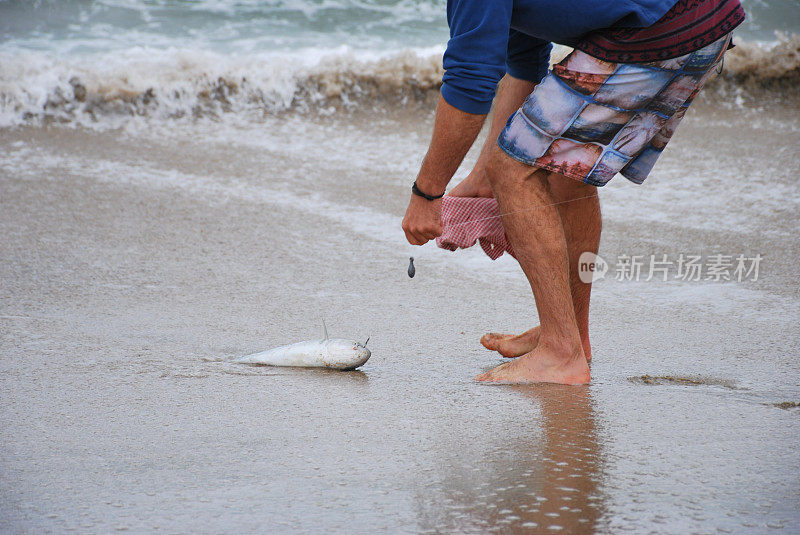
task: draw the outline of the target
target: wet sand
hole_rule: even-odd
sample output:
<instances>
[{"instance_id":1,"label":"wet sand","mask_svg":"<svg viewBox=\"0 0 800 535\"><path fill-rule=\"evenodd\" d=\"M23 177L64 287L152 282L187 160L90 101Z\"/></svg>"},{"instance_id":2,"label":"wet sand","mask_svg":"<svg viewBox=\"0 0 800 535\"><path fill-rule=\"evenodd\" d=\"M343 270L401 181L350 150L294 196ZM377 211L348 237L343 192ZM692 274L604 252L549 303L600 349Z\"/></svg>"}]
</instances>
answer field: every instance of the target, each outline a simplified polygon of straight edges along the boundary
<instances>
[{"instance_id":1,"label":"wet sand","mask_svg":"<svg viewBox=\"0 0 800 535\"><path fill-rule=\"evenodd\" d=\"M536 322L532 299L518 268L508 257L494 264L474 250L456 254L405 245L399 227L409 179L423 155L430 115L299 123L294 119L233 133L202 126L108 134L63 128L7 129L0 137L0 282L0 441L0 532L222 532L369 533L380 532L751 533L800 531L800 412L797 258L798 198L796 187L797 108L791 106L754 117L721 116L700 104L676 136L647 187L635 188L619 177L600 195L607 218L600 254L764 253L761 280L739 283L598 281L593 298L593 381L588 387L478 385L471 378L503 360L480 347L477 339L488 330L520 331ZM218 360L320 335L323 316L332 335L370 339L373 358L358 372L335 372L242 366ZM410 254L417 256L417 276L411 281L405 271ZM308 144L290 136L302 130Z\"/></svg>"}]
</instances>

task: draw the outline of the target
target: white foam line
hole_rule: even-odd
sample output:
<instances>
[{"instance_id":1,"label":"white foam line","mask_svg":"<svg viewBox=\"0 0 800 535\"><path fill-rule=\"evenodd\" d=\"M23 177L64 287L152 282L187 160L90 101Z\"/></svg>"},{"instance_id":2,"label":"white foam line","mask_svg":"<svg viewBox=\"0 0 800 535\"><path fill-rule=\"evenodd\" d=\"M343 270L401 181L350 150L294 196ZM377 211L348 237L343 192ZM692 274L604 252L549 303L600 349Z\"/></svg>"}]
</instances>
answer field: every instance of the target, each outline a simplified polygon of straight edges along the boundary
<instances>
[{"instance_id":1,"label":"white foam line","mask_svg":"<svg viewBox=\"0 0 800 535\"><path fill-rule=\"evenodd\" d=\"M25 148L10 153L0 166L10 176L28 175L33 178L48 172L52 180L62 180L65 175L72 174L108 184L125 184L158 190L178 190L188 195L201 197L210 205L220 205L230 200L283 207L330 220L381 246L385 254L399 259L398 270L404 272L408 255L423 260L418 269L432 264L440 269L460 266L464 274L482 279L488 276L523 278L515 260L506 254L497 261L491 261L478 247L453 253L441 251L431 243L423 247L412 247L406 242L400 226L401 218L360 206L338 204L324 199L319 195L301 196L288 192L255 185L229 177L205 176L99 159L71 158L47 154ZM683 304L696 308L707 308L716 315L734 314L755 320L794 324L800 316L800 305L792 300L750 289L740 284L705 283L669 285L669 293L664 292L667 285L616 281L611 278L596 282L596 289L624 298L629 298L633 287L649 304L662 297L672 306Z\"/></svg>"},{"instance_id":2,"label":"white foam line","mask_svg":"<svg viewBox=\"0 0 800 535\"><path fill-rule=\"evenodd\" d=\"M345 104L361 94L363 81L373 79L381 91L399 91L413 80L432 88L440 77L439 62L441 47L410 49L394 51L355 50L345 46L333 49L307 48L288 51L247 54L223 54L207 50L167 48L163 49L141 46L113 52L61 57L48 53L20 49L0 43L0 126L32 124L47 117L95 129L118 128L140 116L161 120L191 119L197 116L229 114L251 116L291 109L320 108L326 102L338 99Z\"/></svg>"},{"instance_id":3,"label":"white foam line","mask_svg":"<svg viewBox=\"0 0 800 535\"><path fill-rule=\"evenodd\" d=\"M476 249L445 254L432 243L422 247L414 247L407 243L401 228L401 218L361 206L337 204L324 199L318 194L302 196L285 191L255 185L229 177L205 176L99 159L71 158L41 153L27 148L9 154L1 166L13 174L28 173L32 178L47 172L54 181L66 174L86 177L101 183L126 184L160 190L179 190L193 196L201 196L209 205L220 205L229 199L288 208L339 223L353 232L382 245L388 254L401 258L411 256L439 266L451 265L454 261L470 271L477 270L506 275L521 273L515 261L509 257L494 262Z\"/></svg>"}]
</instances>

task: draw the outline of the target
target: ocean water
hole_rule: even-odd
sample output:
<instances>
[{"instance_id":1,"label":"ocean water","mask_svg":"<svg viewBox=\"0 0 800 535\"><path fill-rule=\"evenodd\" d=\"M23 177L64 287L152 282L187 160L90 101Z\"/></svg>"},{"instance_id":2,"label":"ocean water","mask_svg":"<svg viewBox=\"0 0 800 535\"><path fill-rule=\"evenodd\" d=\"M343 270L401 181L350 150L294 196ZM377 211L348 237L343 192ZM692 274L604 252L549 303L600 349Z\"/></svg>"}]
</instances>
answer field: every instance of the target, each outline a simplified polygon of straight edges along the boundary
<instances>
[{"instance_id":1,"label":"ocean water","mask_svg":"<svg viewBox=\"0 0 800 535\"><path fill-rule=\"evenodd\" d=\"M701 92L643 187L617 177L599 193L605 222L599 254L612 265L608 276L594 285L592 303L593 382L589 387L486 387L470 379L502 360L477 344L486 331L521 332L537 322L531 293L517 263L506 255L494 263L475 248L454 253L407 244L399 225L428 142L447 34L443 0L0 1L0 471L0 532L485 533L800 533L800 419L800 286L797 281L800 158L800 8L796 0L745 0L749 21L738 32L722 73ZM241 367L221 360L317 336L324 317L332 335L370 340L373 357L360 371L345 374ZM611 276L620 254L677 258L679 254L764 256L757 281L624 281ZM478 155L474 148L455 178L466 176ZM411 255L416 258L416 278L405 275Z\"/></svg>"},{"instance_id":2,"label":"ocean water","mask_svg":"<svg viewBox=\"0 0 800 535\"><path fill-rule=\"evenodd\" d=\"M441 55L448 36L443 0L377 0L173 1L139 2L125 0L77 1L4 1L0 2L0 126L32 124L53 120L98 128L121 127L133 116L152 116L157 119L211 116L224 121L258 117L292 109L325 113L331 106L360 107L384 104L384 98L401 105L434 94L441 77ZM798 75L800 8L794 0L745 1L749 19L737 33L738 51L729 58L727 74L762 84L780 81L795 85Z\"/></svg>"}]
</instances>

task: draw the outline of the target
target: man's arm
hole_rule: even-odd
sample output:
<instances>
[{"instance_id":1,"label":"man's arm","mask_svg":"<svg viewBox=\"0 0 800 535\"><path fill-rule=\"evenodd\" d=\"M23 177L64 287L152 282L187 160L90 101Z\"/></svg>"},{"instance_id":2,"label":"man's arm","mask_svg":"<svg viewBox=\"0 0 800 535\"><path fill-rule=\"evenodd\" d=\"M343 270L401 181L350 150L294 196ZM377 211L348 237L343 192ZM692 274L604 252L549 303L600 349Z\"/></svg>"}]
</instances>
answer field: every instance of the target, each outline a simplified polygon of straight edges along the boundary
<instances>
[{"instance_id":1,"label":"man's arm","mask_svg":"<svg viewBox=\"0 0 800 535\"><path fill-rule=\"evenodd\" d=\"M417 186L423 192L430 195L438 195L444 192L449 182L477 137L487 115L477 115L464 112L449 104L440 96L437 107L433 133L430 145L417 178ZM441 234L441 199L430 201L412 194L402 227L409 242L414 245L421 245Z\"/></svg>"},{"instance_id":2,"label":"man's arm","mask_svg":"<svg viewBox=\"0 0 800 535\"><path fill-rule=\"evenodd\" d=\"M450 105L440 97L430 146L417 179L417 185L425 194L438 195L443 192L477 136L486 116L465 113ZM494 105L491 129L475 167L468 177L453 190L452 194L458 196L476 196L479 189L486 188L485 165L489 152L510 115L518 109L536 84L507 75L500 82ZM403 223L403 229L409 242L415 245L421 245L442 234L440 220L441 200L431 201L412 195Z\"/></svg>"},{"instance_id":3,"label":"man's arm","mask_svg":"<svg viewBox=\"0 0 800 535\"><path fill-rule=\"evenodd\" d=\"M477 0L448 0L447 8L450 37L443 58L444 74L431 143L417 179L417 186L424 193L435 196L444 192L447 185L477 136L495 97L499 80L508 72L509 99L494 103L496 108L502 107L500 115L509 116L519 105L517 95L525 80L538 81L546 73L551 45L547 42L510 29L514 0L495 0L488 2ZM441 201L413 195L402 224L409 243L421 245L441 234ZM505 120L496 121L489 139L492 145ZM486 161L487 145L478 164L481 168ZM512 110L512 100L516 104Z\"/></svg>"},{"instance_id":4,"label":"man's arm","mask_svg":"<svg viewBox=\"0 0 800 535\"><path fill-rule=\"evenodd\" d=\"M535 86L535 82L519 79L508 74L499 82L497 93L491 115L491 123L489 132L478 159L472 170L466 178L450 191L449 195L460 197L493 196L485 174L485 167L490 151L495 145L500 133L505 126L510 116L520 108Z\"/></svg>"}]
</instances>

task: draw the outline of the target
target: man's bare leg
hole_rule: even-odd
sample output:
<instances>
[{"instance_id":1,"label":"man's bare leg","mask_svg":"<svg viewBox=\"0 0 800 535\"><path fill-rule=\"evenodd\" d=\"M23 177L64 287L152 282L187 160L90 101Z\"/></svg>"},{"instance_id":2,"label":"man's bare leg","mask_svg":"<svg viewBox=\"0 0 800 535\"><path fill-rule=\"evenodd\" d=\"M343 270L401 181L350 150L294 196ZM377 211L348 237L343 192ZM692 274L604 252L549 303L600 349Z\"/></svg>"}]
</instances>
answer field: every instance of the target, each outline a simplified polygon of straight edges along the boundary
<instances>
[{"instance_id":1,"label":"man's bare leg","mask_svg":"<svg viewBox=\"0 0 800 535\"><path fill-rule=\"evenodd\" d=\"M507 74L499 83L492 112L490 130L477 162L470 174L447 194L458 197L492 197L493 193L485 174L486 163L491 151L496 145L497 138L507 122L509 117L521 107L525 100L535 87L535 83L514 78Z\"/></svg>"},{"instance_id":2,"label":"man's bare leg","mask_svg":"<svg viewBox=\"0 0 800 535\"><path fill-rule=\"evenodd\" d=\"M601 222L597 198L582 199L595 193L596 188L577 182L562 175L551 173L548 179L553 197L561 204L557 205L567 239L570 261L570 279L575 311L587 359L592 359L588 334L588 314L591 285L583 285L578 277L577 260L583 251L597 252ZM499 84L491 119L490 131L477 162L471 173L448 194L453 196L468 197L492 197L493 193L485 174L486 163L492 150L496 148L496 140L510 116L520 108L527 97L534 90L535 84L506 75ZM532 350L538 342L540 328L537 326L519 335L489 333L481 339L481 343L489 349L498 351L505 357L517 357Z\"/></svg>"},{"instance_id":3,"label":"man's bare leg","mask_svg":"<svg viewBox=\"0 0 800 535\"><path fill-rule=\"evenodd\" d=\"M551 191L546 172L515 161L496 147L488 158L486 173L503 215L503 225L533 292L540 322L539 342L533 350L518 358L476 377L478 381L516 383L549 382L568 384L585 384L591 379L577 322L570 289L569 260L565 231Z\"/></svg>"},{"instance_id":4,"label":"man's bare leg","mask_svg":"<svg viewBox=\"0 0 800 535\"><path fill-rule=\"evenodd\" d=\"M576 319L587 361L591 361L591 349L588 330L589 307L591 291L591 284L580 281L578 261L581 254L587 250L597 255L602 223L599 201L597 195L597 188L556 173L549 173L547 181L560 217L566 238L569 257L570 287ZM489 349L497 351L505 357L512 358L525 354L537 346L541 328L537 326L521 334L514 335L490 333L481 338L481 343Z\"/></svg>"},{"instance_id":5,"label":"man's bare leg","mask_svg":"<svg viewBox=\"0 0 800 535\"><path fill-rule=\"evenodd\" d=\"M592 284L583 282L579 275L579 257L586 251L597 255L602 227L602 216L596 187L553 172L548 178L551 192L558 203L557 208L562 222L568 246L570 287L577 326L580 334L583 348L587 361L591 361L591 348L589 336L589 309Z\"/></svg>"}]
</instances>

